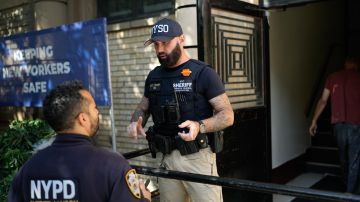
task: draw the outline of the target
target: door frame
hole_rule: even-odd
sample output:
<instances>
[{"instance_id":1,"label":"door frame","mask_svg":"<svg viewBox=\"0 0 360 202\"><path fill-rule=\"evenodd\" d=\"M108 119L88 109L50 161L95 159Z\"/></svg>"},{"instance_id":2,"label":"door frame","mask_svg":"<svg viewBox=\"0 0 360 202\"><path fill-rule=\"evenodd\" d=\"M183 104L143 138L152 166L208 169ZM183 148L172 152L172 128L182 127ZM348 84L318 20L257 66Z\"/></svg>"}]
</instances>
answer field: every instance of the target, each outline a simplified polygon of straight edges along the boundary
<instances>
[{"instance_id":1,"label":"door frame","mask_svg":"<svg viewBox=\"0 0 360 202\"><path fill-rule=\"evenodd\" d=\"M268 19L265 11L259 6L236 0L197 0L197 8L198 52L198 59L204 61L211 65L211 51L206 51L211 49L210 45L211 43L211 8L218 8L227 10L238 13L255 17L262 19L262 25L263 31L262 36L263 44L262 48L263 54L263 72L264 86L263 90L264 94L264 106L234 110L235 116L237 118L236 114L246 112L248 110L265 110L266 122L266 133L265 142L266 140L265 157L266 161L265 166L266 177L262 180L269 182L271 181L272 162L271 145L271 132L270 87L270 76L269 45L269 30ZM240 120L234 120L234 124Z\"/></svg>"}]
</instances>

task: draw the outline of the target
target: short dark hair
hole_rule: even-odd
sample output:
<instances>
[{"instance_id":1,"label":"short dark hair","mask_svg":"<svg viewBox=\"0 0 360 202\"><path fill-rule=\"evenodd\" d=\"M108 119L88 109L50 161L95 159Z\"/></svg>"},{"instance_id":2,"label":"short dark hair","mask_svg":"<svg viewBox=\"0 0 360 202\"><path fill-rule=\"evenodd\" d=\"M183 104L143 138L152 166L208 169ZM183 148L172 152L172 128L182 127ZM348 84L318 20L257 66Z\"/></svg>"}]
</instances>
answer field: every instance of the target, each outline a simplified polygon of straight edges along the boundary
<instances>
[{"instance_id":1,"label":"short dark hair","mask_svg":"<svg viewBox=\"0 0 360 202\"><path fill-rule=\"evenodd\" d=\"M58 132L63 130L73 128L74 124L75 117L81 112L86 101L80 93L80 90L86 90L80 81L77 80L73 81L67 81L57 86L53 89L50 92L44 99L43 106L44 118L53 129Z\"/></svg>"},{"instance_id":2,"label":"short dark hair","mask_svg":"<svg viewBox=\"0 0 360 202\"><path fill-rule=\"evenodd\" d=\"M347 69L356 69L356 71L359 67L359 59L357 57L349 56L345 59L345 61L344 68Z\"/></svg>"}]
</instances>

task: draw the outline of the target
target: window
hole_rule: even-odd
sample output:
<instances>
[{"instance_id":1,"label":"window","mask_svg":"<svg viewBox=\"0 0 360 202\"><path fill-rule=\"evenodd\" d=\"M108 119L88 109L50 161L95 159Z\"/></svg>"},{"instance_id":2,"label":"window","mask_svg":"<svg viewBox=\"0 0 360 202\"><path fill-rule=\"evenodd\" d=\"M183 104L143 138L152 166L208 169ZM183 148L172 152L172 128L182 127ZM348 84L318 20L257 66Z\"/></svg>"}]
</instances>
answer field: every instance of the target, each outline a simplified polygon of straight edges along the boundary
<instances>
[{"instance_id":1,"label":"window","mask_svg":"<svg viewBox=\"0 0 360 202\"><path fill-rule=\"evenodd\" d=\"M164 14L170 14L174 13L175 4L175 0L98 0L98 9L99 17L106 17L108 22L118 22L131 20L148 17L157 16Z\"/></svg>"}]
</instances>

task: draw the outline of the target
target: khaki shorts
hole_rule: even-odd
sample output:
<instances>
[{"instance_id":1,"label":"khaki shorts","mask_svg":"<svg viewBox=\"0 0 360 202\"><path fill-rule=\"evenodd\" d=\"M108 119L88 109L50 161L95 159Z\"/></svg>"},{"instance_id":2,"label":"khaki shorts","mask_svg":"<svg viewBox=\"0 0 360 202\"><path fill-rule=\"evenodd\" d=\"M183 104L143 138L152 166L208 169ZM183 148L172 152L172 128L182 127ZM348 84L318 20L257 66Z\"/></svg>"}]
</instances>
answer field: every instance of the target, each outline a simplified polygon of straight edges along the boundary
<instances>
[{"instance_id":1,"label":"khaki shorts","mask_svg":"<svg viewBox=\"0 0 360 202\"><path fill-rule=\"evenodd\" d=\"M161 202L182 202L186 201L199 202L223 202L222 191L222 187L213 185L176 180L173 179L159 178L160 198ZM210 148L205 148L207 149L202 149L198 152L193 154L182 156L181 155L178 150L173 150L171 154L165 156L162 164L166 169L184 172L195 173L207 175L218 176L216 162L216 154L212 152Z\"/></svg>"}]
</instances>

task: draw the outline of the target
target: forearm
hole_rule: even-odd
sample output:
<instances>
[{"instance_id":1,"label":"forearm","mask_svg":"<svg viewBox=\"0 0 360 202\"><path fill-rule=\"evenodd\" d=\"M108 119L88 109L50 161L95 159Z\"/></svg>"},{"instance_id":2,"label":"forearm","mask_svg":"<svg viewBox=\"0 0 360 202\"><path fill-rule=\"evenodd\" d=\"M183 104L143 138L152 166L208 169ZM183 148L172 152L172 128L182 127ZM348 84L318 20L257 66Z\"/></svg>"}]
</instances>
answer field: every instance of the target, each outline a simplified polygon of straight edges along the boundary
<instances>
[{"instance_id":1,"label":"forearm","mask_svg":"<svg viewBox=\"0 0 360 202\"><path fill-rule=\"evenodd\" d=\"M134 111L134 112L131 118L131 122L136 122L140 116L141 117L143 118L142 126L144 126L146 124L149 117L149 113L146 112L138 108Z\"/></svg>"},{"instance_id":2,"label":"forearm","mask_svg":"<svg viewBox=\"0 0 360 202\"><path fill-rule=\"evenodd\" d=\"M326 105L326 102L320 99L317 104L316 107L312 120L312 122L315 122L316 123L320 115L324 109Z\"/></svg>"},{"instance_id":3,"label":"forearm","mask_svg":"<svg viewBox=\"0 0 360 202\"><path fill-rule=\"evenodd\" d=\"M312 121L312 123L316 123L320 115L324 109L327 103L328 98L329 100L330 93L330 89L329 91L326 87L323 91L322 95L317 104L315 110Z\"/></svg>"},{"instance_id":4,"label":"forearm","mask_svg":"<svg viewBox=\"0 0 360 202\"><path fill-rule=\"evenodd\" d=\"M142 126L144 126L146 123L150 115L148 110L149 106L148 99L145 97L143 97L141 101L137 107L132 115L131 120L131 122L136 122L140 116L141 117L143 118Z\"/></svg>"},{"instance_id":5,"label":"forearm","mask_svg":"<svg viewBox=\"0 0 360 202\"><path fill-rule=\"evenodd\" d=\"M214 132L222 130L232 125L234 120L234 116L233 111L232 109L226 109L217 113L213 116L207 119L203 120L203 121L205 125L205 130L207 133L210 132Z\"/></svg>"},{"instance_id":6,"label":"forearm","mask_svg":"<svg viewBox=\"0 0 360 202\"><path fill-rule=\"evenodd\" d=\"M229 100L226 94L225 93L223 94L218 96L214 98L209 101L212 106L213 106L214 110L214 115L211 117L201 121L205 122L204 123L206 132L214 132L222 130L227 127L231 126L233 124L234 120L234 114Z\"/></svg>"}]
</instances>

